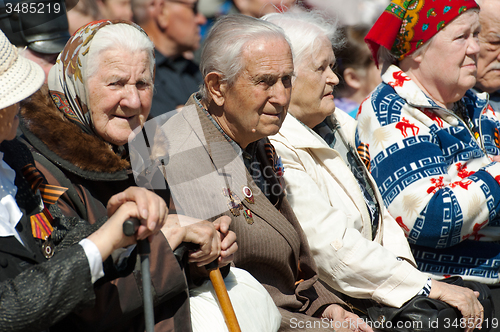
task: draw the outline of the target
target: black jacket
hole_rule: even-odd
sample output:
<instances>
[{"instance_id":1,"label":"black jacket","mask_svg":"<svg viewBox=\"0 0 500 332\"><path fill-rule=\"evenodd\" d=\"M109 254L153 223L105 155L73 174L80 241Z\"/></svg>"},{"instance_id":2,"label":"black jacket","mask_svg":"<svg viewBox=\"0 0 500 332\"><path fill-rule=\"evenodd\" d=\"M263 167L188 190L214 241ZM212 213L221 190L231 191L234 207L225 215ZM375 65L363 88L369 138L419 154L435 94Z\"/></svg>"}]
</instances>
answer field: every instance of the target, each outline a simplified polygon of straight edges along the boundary
<instances>
[{"instance_id":1,"label":"black jacket","mask_svg":"<svg viewBox=\"0 0 500 332\"><path fill-rule=\"evenodd\" d=\"M74 310L78 310L86 304L91 304L95 296L93 290L88 262L82 246L74 244L90 234L98 225L93 226L78 219L60 219L61 215L56 206L50 206L50 212L55 218L54 231L58 236L55 255L47 261L41 251L41 242L32 237L29 216L42 212L40 206L41 198L33 191L21 172L22 167L29 163L35 164L29 151L21 142L15 141L5 141L0 145L0 149L4 154L4 160L16 173L15 183L18 189L16 200L23 214L22 218L18 224L17 229L26 247L21 244L14 236L0 237L0 331L38 331L46 329L63 318ZM67 228L69 223L75 225L68 233Z\"/></svg>"}]
</instances>

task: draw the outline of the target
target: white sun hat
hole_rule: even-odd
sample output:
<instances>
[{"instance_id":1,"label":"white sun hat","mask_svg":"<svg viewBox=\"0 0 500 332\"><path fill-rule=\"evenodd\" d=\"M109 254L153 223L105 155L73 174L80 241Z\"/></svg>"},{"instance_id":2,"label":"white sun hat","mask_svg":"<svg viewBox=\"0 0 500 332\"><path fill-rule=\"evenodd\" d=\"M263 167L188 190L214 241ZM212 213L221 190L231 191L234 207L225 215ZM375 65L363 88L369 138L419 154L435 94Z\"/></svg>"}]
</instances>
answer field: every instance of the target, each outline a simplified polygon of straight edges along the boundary
<instances>
[{"instance_id":1,"label":"white sun hat","mask_svg":"<svg viewBox=\"0 0 500 332\"><path fill-rule=\"evenodd\" d=\"M18 49L10 43L4 33L0 29L0 110L23 100L31 95L39 89L45 80L45 75L43 69L36 63L23 57L18 55Z\"/></svg>"}]
</instances>

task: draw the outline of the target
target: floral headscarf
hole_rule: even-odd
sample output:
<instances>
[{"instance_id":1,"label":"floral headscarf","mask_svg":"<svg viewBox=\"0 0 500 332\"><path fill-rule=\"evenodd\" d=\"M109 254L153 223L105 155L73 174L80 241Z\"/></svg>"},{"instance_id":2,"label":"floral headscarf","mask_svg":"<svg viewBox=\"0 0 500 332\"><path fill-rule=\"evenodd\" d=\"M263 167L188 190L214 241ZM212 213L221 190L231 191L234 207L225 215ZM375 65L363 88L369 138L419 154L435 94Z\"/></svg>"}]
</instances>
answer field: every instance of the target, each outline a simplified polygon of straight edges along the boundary
<instances>
[{"instance_id":1,"label":"floral headscarf","mask_svg":"<svg viewBox=\"0 0 500 332\"><path fill-rule=\"evenodd\" d=\"M92 115L87 105L88 98L86 88L84 82L84 74L87 69L88 54L94 37L98 30L107 25L114 24L127 24L136 28L140 31L146 34L139 26L132 22L120 20L102 20L92 22L84 26L77 30L67 43L50 72L48 76L48 82L49 92L55 104L64 115L71 121L76 124L85 132L89 134L94 134L92 119Z\"/></svg>"},{"instance_id":2,"label":"floral headscarf","mask_svg":"<svg viewBox=\"0 0 500 332\"><path fill-rule=\"evenodd\" d=\"M377 55L380 46L384 46L394 55L400 60L415 51L450 22L457 17L469 9L476 8L480 8L474 0L393 0L381 15L365 38L365 40L369 46L375 61L378 66L378 60Z\"/></svg>"}]
</instances>

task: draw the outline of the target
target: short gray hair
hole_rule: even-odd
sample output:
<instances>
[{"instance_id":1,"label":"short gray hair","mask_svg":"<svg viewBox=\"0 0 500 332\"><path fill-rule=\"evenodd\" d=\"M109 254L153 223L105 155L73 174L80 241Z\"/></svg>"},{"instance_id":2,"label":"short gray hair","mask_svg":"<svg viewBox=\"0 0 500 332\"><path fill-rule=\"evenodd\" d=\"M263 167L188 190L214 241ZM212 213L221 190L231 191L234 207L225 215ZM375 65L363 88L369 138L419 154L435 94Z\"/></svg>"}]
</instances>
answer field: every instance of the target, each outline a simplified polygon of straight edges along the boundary
<instances>
[{"instance_id":1,"label":"short gray hair","mask_svg":"<svg viewBox=\"0 0 500 332\"><path fill-rule=\"evenodd\" d=\"M273 13L263 16L261 19L274 23L283 29L291 42L294 65L298 66L309 57L315 54L318 48L321 44L321 39L325 37L329 40L334 48L341 47L344 43L343 39L338 36L337 31L337 21L332 19L327 19L318 11L305 11L293 12L290 11L282 13Z\"/></svg>"},{"instance_id":2,"label":"short gray hair","mask_svg":"<svg viewBox=\"0 0 500 332\"><path fill-rule=\"evenodd\" d=\"M100 61L99 60L99 55L103 52L110 50L122 49L126 52L134 53L143 51L147 53L150 67L151 78L154 78L154 68L155 64L154 51L154 45L144 32L131 25L123 23L116 24L110 24L105 26L98 30L92 41L89 51L87 63L87 69L85 74L84 72L84 81L91 77L97 72Z\"/></svg>"},{"instance_id":3,"label":"short gray hair","mask_svg":"<svg viewBox=\"0 0 500 332\"><path fill-rule=\"evenodd\" d=\"M244 68L244 64L241 56L245 45L252 41L263 37L270 38L280 38L287 41L288 45L291 44L281 28L271 23L255 18L239 14L222 16L213 26L209 32L204 45L201 55L200 70L204 78L211 72L215 72L221 75L223 80L231 86ZM209 96L207 88L204 83L200 88L203 100L207 101Z\"/></svg>"}]
</instances>

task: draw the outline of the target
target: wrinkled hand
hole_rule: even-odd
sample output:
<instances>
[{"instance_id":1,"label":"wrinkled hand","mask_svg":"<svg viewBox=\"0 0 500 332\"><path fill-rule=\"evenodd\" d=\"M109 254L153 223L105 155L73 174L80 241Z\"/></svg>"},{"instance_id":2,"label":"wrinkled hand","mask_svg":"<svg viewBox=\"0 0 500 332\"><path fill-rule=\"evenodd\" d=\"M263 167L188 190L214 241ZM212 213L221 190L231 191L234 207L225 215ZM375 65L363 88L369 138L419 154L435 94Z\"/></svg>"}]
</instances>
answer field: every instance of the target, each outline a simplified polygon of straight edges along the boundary
<instances>
[{"instance_id":1,"label":"wrinkled hand","mask_svg":"<svg viewBox=\"0 0 500 332\"><path fill-rule=\"evenodd\" d=\"M131 236L126 236L123 232L123 225L124 221L130 218L140 218L137 206L134 202L126 202L120 206L112 216L96 231L86 238L93 242L97 247L102 257L103 261L115 250L136 243L136 241L141 239L138 234ZM146 232L143 236L147 236Z\"/></svg>"},{"instance_id":2,"label":"wrinkled hand","mask_svg":"<svg viewBox=\"0 0 500 332\"><path fill-rule=\"evenodd\" d=\"M480 326L483 320L484 310L477 298L479 293L470 289L433 280L431 288L430 298L437 299L447 303L452 306L457 308L462 314L464 321L467 325L464 331L466 332L470 332L474 330L475 326Z\"/></svg>"},{"instance_id":3,"label":"wrinkled hand","mask_svg":"<svg viewBox=\"0 0 500 332\"><path fill-rule=\"evenodd\" d=\"M212 262L217 259L220 267L224 266L232 262L235 253L238 248L236 241L236 234L228 229L232 219L227 216L223 216L215 220L213 223L199 219L177 214L169 214L167 221L162 229L163 233L167 239L173 251L182 242L190 242L200 245L199 250L189 253L189 263L196 263L197 266L202 266Z\"/></svg>"},{"instance_id":4,"label":"wrinkled hand","mask_svg":"<svg viewBox=\"0 0 500 332\"><path fill-rule=\"evenodd\" d=\"M220 236L213 223L208 221L201 221L184 227L186 230L186 234L183 241L194 243L199 245L199 249L189 253L188 258L189 263L195 263L199 267L209 264L221 255L221 241Z\"/></svg>"},{"instance_id":5,"label":"wrinkled hand","mask_svg":"<svg viewBox=\"0 0 500 332\"><path fill-rule=\"evenodd\" d=\"M358 331L367 332L373 332L372 328L367 325L359 316L342 308L341 306L336 304L332 304L326 308L323 312L321 316L323 318L327 318L333 321L332 325L335 327L335 331L349 331L360 332ZM340 326L340 329L336 328Z\"/></svg>"},{"instance_id":6,"label":"wrinkled hand","mask_svg":"<svg viewBox=\"0 0 500 332\"><path fill-rule=\"evenodd\" d=\"M219 267L225 266L233 261L234 255L238 248L236 241L236 234L232 231L228 230L232 220L229 216L223 216L214 221L215 228L219 231L221 242L221 252L218 261Z\"/></svg>"},{"instance_id":7,"label":"wrinkled hand","mask_svg":"<svg viewBox=\"0 0 500 332\"><path fill-rule=\"evenodd\" d=\"M157 233L163 226L166 222L166 219L168 215L168 209L164 200L155 193L144 188L136 187L129 187L128 189L111 197L107 205L108 218L109 217L114 214L120 206L127 202L135 202L137 210L137 218L141 220L141 225L138 230L137 235L138 240L144 239L148 236L150 241L152 240L152 235Z\"/></svg>"}]
</instances>

